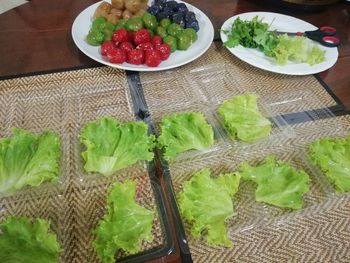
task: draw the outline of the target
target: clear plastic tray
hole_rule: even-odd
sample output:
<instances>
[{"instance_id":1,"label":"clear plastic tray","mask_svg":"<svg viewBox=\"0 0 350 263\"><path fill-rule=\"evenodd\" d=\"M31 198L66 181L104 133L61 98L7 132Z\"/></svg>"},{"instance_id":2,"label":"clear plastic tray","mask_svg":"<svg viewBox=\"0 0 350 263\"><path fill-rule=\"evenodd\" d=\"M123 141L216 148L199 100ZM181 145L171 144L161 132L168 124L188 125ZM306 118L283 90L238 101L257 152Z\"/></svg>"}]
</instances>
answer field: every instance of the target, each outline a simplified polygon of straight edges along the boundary
<instances>
[{"instance_id":1,"label":"clear plastic tray","mask_svg":"<svg viewBox=\"0 0 350 263\"><path fill-rule=\"evenodd\" d=\"M224 100L229 98L233 96L241 94L243 91L236 80L224 63L220 64L209 64L205 66L193 69L186 74L185 73L185 78L190 85L200 94L204 102L212 103L216 104L220 103Z\"/></svg>"},{"instance_id":2,"label":"clear plastic tray","mask_svg":"<svg viewBox=\"0 0 350 263\"><path fill-rule=\"evenodd\" d=\"M143 165L139 165L115 174L114 176L108 177L99 176L92 180L80 182L75 194L80 200L74 204L78 206L77 208L76 215L79 219L75 226L74 233L80 236L76 241L75 246L78 251L78 257L80 262L98 262L97 255L92 245L94 238L94 230L106 212L106 199L108 191L115 181L123 182L127 180L137 180L136 200L138 204L155 212L155 219L153 223L152 233L154 240L150 242L141 242L141 252L133 255L121 252L117 254L116 259L120 262L144 262L144 261L167 255L172 252L173 248L172 240L167 215L165 210L162 196L160 192L160 186L150 177L154 178L154 168L146 169Z\"/></svg>"},{"instance_id":3,"label":"clear plastic tray","mask_svg":"<svg viewBox=\"0 0 350 263\"><path fill-rule=\"evenodd\" d=\"M60 139L60 159L58 160L59 168L57 177L51 181L46 181L35 187L31 186L25 186L15 192L10 194L2 193L0 191L0 201L2 197L11 196L15 197L27 194L36 193L36 194L45 193L59 189L63 190L65 186L68 182L69 178L68 174L70 169L70 154L72 145L70 144L71 138L71 134L67 133L62 129L58 130L35 128L37 129L29 129L25 126L20 128L37 135L42 133L45 131L49 130L55 133ZM1 139L12 137L13 135L12 131L8 130L3 132L3 136Z\"/></svg>"},{"instance_id":4,"label":"clear plastic tray","mask_svg":"<svg viewBox=\"0 0 350 263\"><path fill-rule=\"evenodd\" d=\"M187 112L198 112L203 113L208 123L212 126L214 134L214 144L210 147L206 149L198 150L190 150L179 154L173 161L177 161L185 159L192 158L199 155L207 154L225 149L229 147L223 138L223 131L216 119L212 111L205 106L204 104L200 105L196 104L198 105L193 105L188 107L176 108L169 108L165 109L160 113L155 113L151 115L152 119L149 121L155 134L158 136L160 135L160 127L162 118L169 115L174 113Z\"/></svg>"},{"instance_id":5,"label":"clear plastic tray","mask_svg":"<svg viewBox=\"0 0 350 263\"><path fill-rule=\"evenodd\" d=\"M60 190L57 188L52 188L37 192L33 191L21 192L15 195L0 198L0 222L12 216L21 217L26 217L32 219L40 218L50 221L50 233L56 234L60 247L65 251L70 249L70 242L67 238L66 231L65 218L71 216L67 209L67 201ZM66 255L63 251L60 255L60 262L68 262Z\"/></svg>"},{"instance_id":6,"label":"clear plastic tray","mask_svg":"<svg viewBox=\"0 0 350 263\"><path fill-rule=\"evenodd\" d=\"M169 169L165 171L164 175L167 181L168 187L173 191L169 191L169 195L173 202L174 216L181 220L181 216L177 207L177 196L184 182L192 177L194 173L206 167L210 169L213 177L223 173L237 171L241 163L248 162L252 165L256 165L263 161L268 155L275 155L279 159L287 162L297 169L302 169L310 175L310 189L308 193L304 194L304 206L302 210L295 211L291 209L286 209L280 208L267 204L255 201L255 191L256 187L253 183L242 180L238 192L233 199L234 208L238 215L229 219L226 223L229 235L236 231L244 231L245 229L258 228L262 224L267 224L279 217L286 220L296 214L307 210L310 211L315 207L328 199L331 188L321 180L301 153L293 148L292 150L277 148L274 149L270 148L259 152L253 151L251 152L247 151L235 152L229 151L203 158L187 160L170 164ZM199 249L199 247L208 246L205 241L192 238L189 232L190 225L186 222L182 220L185 231L178 229L178 239L183 241L181 245L184 253L189 252L188 245L190 249ZM181 221L178 226L181 227Z\"/></svg>"},{"instance_id":7,"label":"clear plastic tray","mask_svg":"<svg viewBox=\"0 0 350 263\"><path fill-rule=\"evenodd\" d=\"M105 116L110 116L114 117L120 121L129 121L135 119L135 115L133 107L133 103L130 96L130 92L128 88L113 87L109 86L83 86L79 89L77 98L78 100L78 108L77 110L78 114L77 119L79 124L83 125L88 122L95 120L100 117Z\"/></svg>"},{"instance_id":8,"label":"clear plastic tray","mask_svg":"<svg viewBox=\"0 0 350 263\"><path fill-rule=\"evenodd\" d=\"M188 81L179 71L175 70L168 70L170 71L165 71L161 74L157 73L152 73L142 74L141 80L144 97L145 101L144 104L147 105L147 109L153 114L157 114L170 107L177 108L185 107L206 100L203 96L196 91L196 88L191 85L192 83Z\"/></svg>"},{"instance_id":9,"label":"clear plastic tray","mask_svg":"<svg viewBox=\"0 0 350 263\"><path fill-rule=\"evenodd\" d=\"M319 139L328 138L345 138L349 133L350 135L350 131L346 131L344 129L342 135L338 134L332 134L326 135L326 136L322 134L322 135L315 136L313 140L307 143L301 152L303 156L303 158L309 161L311 165L311 168L314 174L318 176L319 180L323 182L324 185L327 185L327 189L329 189L328 193L330 194L330 197L343 196L348 195L350 198L350 193L346 193L337 192L334 184L331 183L328 179L325 173L325 172L322 171L320 167L312 163L309 159L309 147L313 141L315 141Z\"/></svg>"},{"instance_id":10,"label":"clear plastic tray","mask_svg":"<svg viewBox=\"0 0 350 263\"><path fill-rule=\"evenodd\" d=\"M259 110L264 117L269 119L272 127L271 133L267 137L259 139L254 142L245 142L238 139L234 139L230 137L224 127L225 127L222 119L219 115L217 111L220 105L220 104L213 106L211 109L214 114L215 118L222 128L224 132L224 137L227 143L231 144L233 151L242 148L250 148L255 147L259 148L261 147L283 145L288 140L294 136L293 130L281 116L271 107L269 107L262 98L258 98L258 106ZM247 92L243 94L248 94Z\"/></svg>"}]
</instances>

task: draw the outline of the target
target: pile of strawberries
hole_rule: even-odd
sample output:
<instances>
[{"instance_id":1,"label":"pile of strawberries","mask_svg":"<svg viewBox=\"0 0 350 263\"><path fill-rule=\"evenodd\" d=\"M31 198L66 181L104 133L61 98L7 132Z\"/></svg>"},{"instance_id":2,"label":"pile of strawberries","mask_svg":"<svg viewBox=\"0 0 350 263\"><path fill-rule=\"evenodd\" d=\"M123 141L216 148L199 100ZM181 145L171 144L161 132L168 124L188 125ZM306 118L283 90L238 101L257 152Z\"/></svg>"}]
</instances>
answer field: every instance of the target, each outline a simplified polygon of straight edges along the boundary
<instances>
[{"instance_id":1,"label":"pile of strawberries","mask_svg":"<svg viewBox=\"0 0 350 263\"><path fill-rule=\"evenodd\" d=\"M125 62L136 65L145 64L150 67L156 67L170 56L171 50L169 45L163 42L160 36L156 35L152 37L151 32L145 28L135 32L128 32L126 29L122 28L115 31L113 35L112 40L104 42L101 46L101 54L108 57L108 62L120 64Z\"/></svg>"}]
</instances>

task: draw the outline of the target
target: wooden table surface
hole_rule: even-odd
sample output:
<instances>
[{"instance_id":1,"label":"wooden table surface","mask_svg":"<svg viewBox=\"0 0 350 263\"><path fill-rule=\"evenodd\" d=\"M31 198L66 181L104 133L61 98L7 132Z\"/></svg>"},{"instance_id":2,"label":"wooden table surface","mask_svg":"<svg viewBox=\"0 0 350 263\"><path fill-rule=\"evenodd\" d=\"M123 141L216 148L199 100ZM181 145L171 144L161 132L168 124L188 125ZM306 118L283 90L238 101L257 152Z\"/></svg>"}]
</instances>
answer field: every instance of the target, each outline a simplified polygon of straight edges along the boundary
<instances>
[{"instance_id":1,"label":"wooden table surface","mask_svg":"<svg viewBox=\"0 0 350 263\"><path fill-rule=\"evenodd\" d=\"M0 15L0 78L4 78L43 72L58 71L73 68L98 66L98 64L80 52L73 42L71 35L71 27L74 20L79 13L87 7L98 1L90 0L40 0L31 0L26 4ZM339 57L337 62L331 69L318 74L349 110L350 108L350 2L341 1L321 10L304 10L282 7L268 1L250 0L186 0L207 14L215 27L215 39L219 39L219 29L224 21L235 14L252 11L268 11L281 13L297 17L318 26L329 25L337 28L337 33L341 40L341 44L339 48ZM166 260L167 262L179 260L176 256L171 260Z\"/></svg>"},{"instance_id":2,"label":"wooden table surface","mask_svg":"<svg viewBox=\"0 0 350 263\"><path fill-rule=\"evenodd\" d=\"M59 1L51 0L42 1L32 0L30 2L0 15L0 77L47 71L67 69L75 67L88 67L98 64L78 50L71 37L71 26L76 16L84 9L97 1L89 0L63 0ZM336 27L341 41L338 61L332 68L319 74L321 77L348 109L350 108L350 2L342 1L321 10L304 10L278 6L268 1L248 0L244 1L236 0L206 0L188 0L188 2L196 6L206 13L214 24L215 32L215 38L218 39L218 29L227 18L239 13L251 11L272 11L294 16L309 22L316 26L329 25Z\"/></svg>"}]
</instances>

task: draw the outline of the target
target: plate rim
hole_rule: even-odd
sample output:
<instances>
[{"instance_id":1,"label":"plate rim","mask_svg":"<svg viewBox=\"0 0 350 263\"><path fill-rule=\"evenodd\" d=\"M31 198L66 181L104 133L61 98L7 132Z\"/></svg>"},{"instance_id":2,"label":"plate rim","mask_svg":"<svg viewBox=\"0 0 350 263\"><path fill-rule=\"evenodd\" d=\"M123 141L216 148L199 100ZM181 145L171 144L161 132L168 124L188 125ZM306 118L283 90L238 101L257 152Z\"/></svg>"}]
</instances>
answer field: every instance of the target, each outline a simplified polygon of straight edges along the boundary
<instances>
[{"instance_id":1,"label":"plate rim","mask_svg":"<svg viewBox=\"0 0 350 263\"><path fill-rule=\"evenodd\" d=\"M81 48L76 35L75 36L74 31L77 27L77 24L81 16L85 15L88 10L98 5L103 2L112 2L109 0L102 0L92 4L87 7L78 14L74 20L71 29L71 35L74 43L77 48L84 54L93 60L99 63L113 68L131 71L142 72L151 72L162 71L180 67L191 62L195 60L204 54L209 48L213 42L214 36L214 28L212 23L208 16L202 11L198 8L184 1L176 0L179 3L184 3L193 9L194 12L200 14L205 22L205 35L209 34L210 41L199 51L199 53L192 57L174 65L162 66L154 67L150 67L143 65L133 65L128 63L118 64L114 64L107 61L103 60L102 56L98 58ZM203 30L202 28L199 30Z\"/></svg>"},{"instance_id":2,"label":"plate rim","mask_svg":"<svg viewBox=\"0 0 350 263\"><path fill-rule=\"evenodd\" d=\"M324 71L334 66L338 59L339 55L338 48L324 48L331 50L331 49L335 50L334 61L330 61L327 65L320 69L311 69L305 72L301 70L297 72L290 72L286 67L282 66L270 67L268 68L264 66L252 62L248 59L240 57L234 50L236 48L230 48L225 46L231 54L232 53L235 57L254 67L267 71L280 74L300 76L316 74ZM316 26L304 20L292 16L274 12L254 11L252 12L246 12L234 15L226 20L222 25L220 29L220 38L223 43L225 38L227 38L227 36L223 31L235 18L246 15L260 15L258 16L265 15L273 16L271 15L283 16L290 19L297 20L317 30ZM305 63L296 63L299 64L308 65ZM238 46L245 48L240 45Z\"/></svg>"}]
</instances>

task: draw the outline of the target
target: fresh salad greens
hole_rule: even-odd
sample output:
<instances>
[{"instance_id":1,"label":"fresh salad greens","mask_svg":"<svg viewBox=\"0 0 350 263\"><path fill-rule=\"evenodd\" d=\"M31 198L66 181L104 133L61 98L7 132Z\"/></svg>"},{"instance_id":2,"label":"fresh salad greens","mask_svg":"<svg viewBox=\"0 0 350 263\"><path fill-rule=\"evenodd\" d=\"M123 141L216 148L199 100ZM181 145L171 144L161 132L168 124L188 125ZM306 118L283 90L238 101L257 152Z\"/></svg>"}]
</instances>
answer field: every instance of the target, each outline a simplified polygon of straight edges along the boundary
<instances>
[{"instance_id":1,"label":"fresh salad greens","mask_svg":"<svg viewBox=\"0 0 350 263\"><path fill-rule=\"evenodd\" d=\"M240 175L231 173L212 178L209 170L206 168L193 175L193 176L190 180L185 182L183 186L183 190L179 193L179 197L178 199L180 211L183 217L192 224L191 233L195 238L199 238L201 235L205 235L207 242L213 245L221 245L231 247L233 242L228 238L225 224L225 220L235 215L236 213L233 208L232 198L238 190L240 179Z\"/></svg>"},{"instance_id":2,"label":"fresh salad greens","mask_svg":"<svg viewBox=\"0 0 350 263\"><path fill-rule=\"evenodd\" d=\"M309 155L312 162L316 165L320 167L322 171L324 171L329 181L336 186L337 191L342 192L350 192L350 134L345 138L326 138L318 140L312 143L309 148Z\"/></svg>"},{"instance_id":3,"label":"fresh salad greens","mask_svg":"<svg viewBox=\"0 0 350 263\"><path fill-rule=\"evenodd\" d=\"M5 138L0 140L0 194L6 195L11 194L20 189L26 186L37 186L46 181L51 181L57 179L58 175L60 154L60 139L55 133L48 131L41 133L43 134L36 135L21 129L13 128L13 137Z\"/></svg>"},{"instance_id":4,"label":"fresh salad greens","mask_svg":"<svg viewBox=\"0 0 350 263\"><path fill-rule=\"evenodd\" d=\"M268 136L272 130L272 126L269 120L264 117L260 112L257 104L258 96L254 94L246 94L244 95L236 96L228 100L224 101L222 105L218 108L218 112L229 135L232 139L236 138L243 141L248 142L253 142L257 140Z\"/></svg>"},{"instance_id":5,"label":"fresh salad greens","mask_svg":"<svg viewBox=\"0 0 350 263\"><path fill-rule=\"evenodd\" d=\"M243 179L250 180L257 184L256 195L256 200L260 202L264 202L278 207L296 209L301 209L303 205L303 201L302 198L303 194L309 191L309 175L302 170L297 171L289 164L279 160L277 160L275 156L269 156L263 163L257 166L252 166L247 163L241 165L239 172Z\"/></svg>"},{"instance_id":6,"label":"fresh salad greens","mask_svg":"<svg viewBox=\"0 0 350 263\"><path fill-rule=\"evenodd\" d=\"M207 121L202 113L196 112L183 112L179 113L175 113L171 115L163 117L161 123L161 133L157 140L160 147L164 147L165 152L164 157L168 160L174 159L180 153L193 149L199 150L207 148L214 144L214 135L212 127Z\"/></svg>"},{"instance_id":7,"label":"fresh salad greens","mask_svg":"<svg viewBox=\"0 0 350 263\"><path fill-rule=\"evenodd\" d=\"M152 151L154 144L154 136L147 136L147 125L143 122L135 122L121 123L111 117L104 117L96 121L86 124L82 130L80 136L80 141L87 149L81 154L85 162L85 171L90 172L98 172L106 176L112 175L116 171L134 164L140 160L152 160L154 155Z\"/></svg>"},{"instance_id":8,"label":"fresh salad greens","mask_svg":"<svg viewBox=\"0 0 350 263\"><path fill-rule=\"evenodd\" d=\"M266 56L271 57L276 59L277 64L282 65L286 64L288 60L299 63L303 63L305 62L312 65L325 61L325 51L322 50L310 40L308 38L301 36L295 36L291 37L286 34L280 35L273 31L269 31L269 24L262 22L263 19L256 16L252 20L242 21L239 17L233 22L231 31L224 31L228 37L228 40L223 44L228 47L231 48L241 45L247 48L256 48L263 52Z\"/></svg>"},{"instance_id":9,"label":"fresh salad greens","mask_svg":"<svg viewBox=\"0 0 350 263\"><path fill-rule=\"evenodd\" d=\"M136 188L136 181L129 180L123 183L116 182L111 189L107 198L107 213L101 221L100 221L96 230L96 237L94 244L98 256L103 263L115 263L115 255L119 249L133 254L140 251L140 243L144 240L151 241L153 237L151 232L153 223L154 216L153 212L146 209L138 205L135 200Z\"/></svg>"},{"instance_id":10,"label":"fresh salad greens","mask_svg":"<svg viewBox=\"0 0 350 263\"><path fill-rule=\"evenodd\" d=\"M33 220L25 217L11 217L0 223L0 262L5 263L59 263L59 254L61 250L55 234L49 233L50 223L43 219L37 219Z\"/></svg>"}]
</instances>

